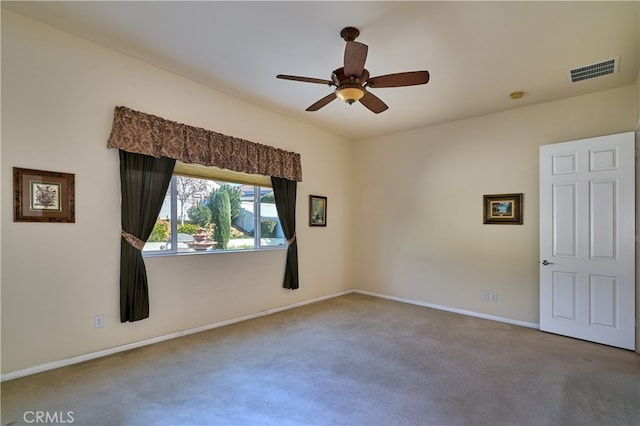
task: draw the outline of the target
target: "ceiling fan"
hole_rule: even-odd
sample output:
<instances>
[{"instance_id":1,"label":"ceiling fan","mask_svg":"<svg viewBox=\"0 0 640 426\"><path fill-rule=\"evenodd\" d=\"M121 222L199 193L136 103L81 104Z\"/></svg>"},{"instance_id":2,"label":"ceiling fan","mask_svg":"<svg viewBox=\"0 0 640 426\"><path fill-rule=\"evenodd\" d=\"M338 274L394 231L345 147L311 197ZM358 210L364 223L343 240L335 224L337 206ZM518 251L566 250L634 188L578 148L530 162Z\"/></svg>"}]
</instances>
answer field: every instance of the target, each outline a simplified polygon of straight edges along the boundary
<instances>
[{"instance_id":1,"label":"ceiling fan","mask_svg":"<svg viewBox=\"0 0 640 426\"><path fill-rule=\"evenodd\" d=\"M399 87L426 84L429 80L429 72L425 70L390 74L374 77L370 77L369 71L364 68L368 50L368 46L355 40L359 34L359 29L352 27L347 27L341 30L340 35L346 42L344 57L344 66L336 69L331 74L331 80L279 74L276 78L296 81L321 84L335 87L334 92L322 98L307 108L306 111L316 111L333 101L336 97L346 102L350 105L358 101L375 114L385 111L388 107L382 100L366 89L373 88Z\"/></svg>"}]
</instances>

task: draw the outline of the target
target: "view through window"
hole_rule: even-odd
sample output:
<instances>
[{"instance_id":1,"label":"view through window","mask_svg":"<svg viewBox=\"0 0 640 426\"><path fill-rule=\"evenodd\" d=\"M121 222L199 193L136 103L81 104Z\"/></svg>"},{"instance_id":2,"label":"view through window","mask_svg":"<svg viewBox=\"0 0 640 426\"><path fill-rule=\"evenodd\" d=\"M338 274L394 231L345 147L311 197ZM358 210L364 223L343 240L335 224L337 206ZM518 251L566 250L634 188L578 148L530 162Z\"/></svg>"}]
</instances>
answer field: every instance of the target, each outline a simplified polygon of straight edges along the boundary
<instances>
[{"instance_id":1,"label":"view through window","mask_svg":"<svg viewBox=\"0 0 640 426\"><path fill-rule=\"evenodd\" d=\"M192 253L265 249L286 247L286 241L277 212L272 188L174 175L168 190L161 210L151 235L143 249L145 255L180 253Z\"/></svg>"}]
</instances>

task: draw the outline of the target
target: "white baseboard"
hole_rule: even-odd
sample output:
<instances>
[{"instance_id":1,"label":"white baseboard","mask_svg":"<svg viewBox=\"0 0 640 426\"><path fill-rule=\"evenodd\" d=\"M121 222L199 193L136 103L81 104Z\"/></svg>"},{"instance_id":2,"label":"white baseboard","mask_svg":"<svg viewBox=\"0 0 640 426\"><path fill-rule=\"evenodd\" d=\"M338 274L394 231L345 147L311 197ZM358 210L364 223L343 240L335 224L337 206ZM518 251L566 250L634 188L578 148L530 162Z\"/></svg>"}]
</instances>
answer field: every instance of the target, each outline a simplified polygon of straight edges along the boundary
<instances>
[{"instance_id":1,"label":"white baseboard","mask_svg":"<svg viewBox=\"0 0 640 426\"><path fill-rule=\"evenodd\" d=\"M15 371L0 375L0 382L11 380L47 371L71 365L138 348L184 336L201 332L248 320L260 317L325 300L352 293L352 290L342 292L333 294L259 312L236 318L189 329L176 332L165 335L106 349L74 357L52 362L21 370Z\"/></svg>"},{"instance_id":2,"label":"white baseboard","mask_svg":"<svg viewBox=\"0 0 640 426\"><path fill-rule=\"evenodd\" d=\"M401 302L421 306L445 311L469 316L511 324L535 329L539 329L539 324L527 322L491 315L455 308L423 302L415 300L396 297L377 293L360 290L354 290L353 292L362 294Z\"/></svg>"}]
</instances>

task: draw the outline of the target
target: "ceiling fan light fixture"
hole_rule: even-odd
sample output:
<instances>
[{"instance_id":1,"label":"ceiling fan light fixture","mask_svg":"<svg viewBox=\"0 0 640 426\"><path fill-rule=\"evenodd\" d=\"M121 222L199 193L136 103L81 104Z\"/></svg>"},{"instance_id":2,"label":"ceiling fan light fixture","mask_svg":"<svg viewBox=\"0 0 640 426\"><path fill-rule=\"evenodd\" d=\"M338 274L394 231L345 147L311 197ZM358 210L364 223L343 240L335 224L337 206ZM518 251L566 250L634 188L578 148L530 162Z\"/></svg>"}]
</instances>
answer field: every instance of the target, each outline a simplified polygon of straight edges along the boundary
<instances>
[{"instance_id":1,"label":"ceiling fan light fixture","mask_svg":"<svg viewBox=\"0 0 640 426\"><path fill-rule=\"evenodd\" d=\"M349 86L339 88L336 93L336 96L343 101L351 105L352 104L358 101L363 97L365 93L361 86L357 85Z\"/></svg>"}]
</instances>

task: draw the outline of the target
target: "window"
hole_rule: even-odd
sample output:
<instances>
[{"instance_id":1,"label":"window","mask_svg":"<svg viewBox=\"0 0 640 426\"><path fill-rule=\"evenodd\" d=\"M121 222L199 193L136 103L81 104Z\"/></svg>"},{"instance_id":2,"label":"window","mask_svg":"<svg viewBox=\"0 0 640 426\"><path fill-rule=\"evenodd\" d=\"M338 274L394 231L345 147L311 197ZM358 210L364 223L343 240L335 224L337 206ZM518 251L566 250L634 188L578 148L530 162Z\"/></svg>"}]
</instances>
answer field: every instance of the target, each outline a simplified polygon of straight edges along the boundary
<instances>
[{"instance_id":1,"label":"window","mask_svg":"<svg viewBox=\"0 0 640 426\"><path fill-rule=\"evenodd\" d=\"M287 244L276 209L273 190L269 187L246 183L223 181L200 177L174 174L152 234L143 248L144 255L155 255L177 253L191 253L286 248ZM176 171L182 170L177 164ZM261 183L269 182L262 179Z\"/></svg>"}]
</instances>

